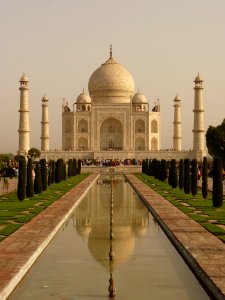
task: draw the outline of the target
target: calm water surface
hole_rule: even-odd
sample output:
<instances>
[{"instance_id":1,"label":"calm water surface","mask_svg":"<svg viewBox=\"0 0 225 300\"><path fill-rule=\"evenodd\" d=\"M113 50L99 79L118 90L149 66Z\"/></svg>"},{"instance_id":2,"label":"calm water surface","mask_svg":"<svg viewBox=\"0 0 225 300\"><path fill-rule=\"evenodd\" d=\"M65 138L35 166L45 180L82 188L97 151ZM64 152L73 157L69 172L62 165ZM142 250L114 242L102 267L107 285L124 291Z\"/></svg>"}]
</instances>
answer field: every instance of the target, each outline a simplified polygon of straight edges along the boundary
<instances>
[{"instance_id":1,"label":"calm water surface","mask_svg":"<svg viewBox=\"0 0 225 300\"><path fill-rule=\"evenodd\" d=\"M171 300L203 300L209 298L198 282L169 241L146 208L132 189L122 176L118 176L111 178L102 176L79 204L69 219L60 230L17 288L9 298L11 300L48 300L52 299L59 300L85 300L110 299L108 290L110 274L112 274L116 295L114 299L121 300ZM113 207L111 232L115 236L110 245L110 229L111 189L113 194ZM109 258L110 246L115 256L111 264Z\"/></svg>"}]
</instances>

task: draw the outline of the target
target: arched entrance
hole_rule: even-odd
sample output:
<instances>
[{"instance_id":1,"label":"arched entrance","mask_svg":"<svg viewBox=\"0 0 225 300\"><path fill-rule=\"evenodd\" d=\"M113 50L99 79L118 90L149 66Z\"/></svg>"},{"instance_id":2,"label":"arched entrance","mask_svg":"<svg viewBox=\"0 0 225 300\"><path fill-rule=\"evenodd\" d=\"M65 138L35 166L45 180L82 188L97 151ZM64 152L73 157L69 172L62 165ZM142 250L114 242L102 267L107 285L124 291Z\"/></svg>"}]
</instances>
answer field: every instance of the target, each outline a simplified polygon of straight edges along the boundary
<instances>
[{"instance_id":1,"label":"arched entrance","mask_svg":"<svg viewBox=\"0 0 225 300\"><path fill-rule=\"evenodd\" d=\"M116 119L114 118L110 118L105 120L102 124L100 128L100 149L103 150L122 150L123 146L123 137L122 126L120 122Z\"/></svg>"}]
</instances>

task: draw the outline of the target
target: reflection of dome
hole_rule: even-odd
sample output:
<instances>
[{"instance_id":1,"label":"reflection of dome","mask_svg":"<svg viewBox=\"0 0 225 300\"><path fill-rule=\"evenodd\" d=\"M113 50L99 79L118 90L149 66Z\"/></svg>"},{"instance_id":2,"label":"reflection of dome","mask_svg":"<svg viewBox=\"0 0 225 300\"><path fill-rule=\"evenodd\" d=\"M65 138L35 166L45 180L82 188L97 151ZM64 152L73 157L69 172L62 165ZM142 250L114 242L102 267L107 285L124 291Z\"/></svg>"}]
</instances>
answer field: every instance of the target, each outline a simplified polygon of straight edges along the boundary
<instances>
[{"instance_id":1,"label":"reflection of dome","mask_svg":"<svg viewBox=\"0 0 225 300\"><path fill-rule=\"evenodd\" d=\"M111 265L113 270L117 269L120 265L127 261L133 252L134 246L134 239L132 235L130 226L126 226L120 227L119 225L116 229L113 225L115 237L112 241L112 248L115 255L114 259ZM104 230L104 234L103 232L96 233L96 229L94 233L93 230L89 236L88 242L88 246L89 250L97 261L103 265L108 271L109 267L109 252L110 248L109 231L109 226L107 231L105 226L99 226L98 230L100 231ZM96 234L98 236L96 239Z\"/></svg>"},{"instance_id":2,"label":"reflection of dome","mask_svg":"<svg viewBox=\"0 0 225 300\"><path fill-rule=\"evenodd\" d=\"M147 103L147 99L146 98L142 93L138 91L133 97L132 99L132 103Z\"/></svg>"},{"instance_id":3,"label":"reflection of dome","mask_svg":"<svg viewBox=\"0 0 225 300\"><path fill-rule=\"evenodd\" d=\"M95 71L94 71L89 80L88 87L90 95L93 95L93 97L104 96L108 97L112 96L113 97L117 96L120 97L129 97L133 95L134 89L134 82L132 77L130 73L120 64L115 61L110 54L110 58Z\"/></svg>"},{"instance_id":4,"label":"reflection of dome","mask_svg":"<svg viewBox=\"0 0 225 300\"><path fill-rule=\"evenodd\" d=\"M91 103L91 99L89 95L83 91L77 98L77 101L75 102L80 103Z\"/></svg>"}]
</instances>

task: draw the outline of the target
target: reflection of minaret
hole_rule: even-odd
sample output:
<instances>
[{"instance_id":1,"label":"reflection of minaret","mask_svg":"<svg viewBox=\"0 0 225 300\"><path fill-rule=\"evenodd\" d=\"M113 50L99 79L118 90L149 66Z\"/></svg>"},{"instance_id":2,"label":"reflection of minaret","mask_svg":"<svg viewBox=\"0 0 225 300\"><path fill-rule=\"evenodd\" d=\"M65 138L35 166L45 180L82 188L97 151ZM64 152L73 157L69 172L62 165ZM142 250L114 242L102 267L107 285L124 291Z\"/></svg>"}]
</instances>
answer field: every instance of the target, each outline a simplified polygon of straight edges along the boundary
<instances>
[{"instance_id":1,"label":"reflection of minaret","mask_svg":"<svg viewBox=\"0 0 225 300\"><path fill-rule=\"evenodd\" d=\"M204 112L203 101L203 89L202 85L203 81L198 72L198 74L194 81L195 82L195 86L194 88L195 92L194 105L194 111L193 109L194 114L194 118L193 137L193 150L196 151L204 151L204 123L203 116Z\"/></svg>"},{"instance_id":2,"label":"reflection of minaret","mask_svg":"<svg viewBox=\"0 0 225 300\"><path fill-rule=\"evenodd\" d=\"M19 124L19 128L18 133L19 131L19 145L18 154L25 155L26 155L30 148L30 139L29 135L30 131L29 124L29 111L28 104L29 100L28 97L28 93L29 89L28 84L29 81L27 77L26 77L24 73L20 80L20 89L19 87L20 93L20 107L19 111L20 115Z\"/></svg>"},{"instance_id":3,"label":"reflection of minaret","mask_svg":"<svg viewBox=\"0 0 225 300\"><path fill-rule=\"evenodd\" d=\"M45 94L45 96L42 99L42 113L41 130L41 151L49 151L49 125L48 108L48 99Z\"/></svg>"},{"instance_id":4,"label":"reflection of minaret","mask_svg":"<svg viewBox=\"0 0 225 300\"><path fill-rule=\"evenodd\" d=\"M181 108L180 104L181 100L179 99L178 95L177 95L174 100L174 123L173 121L174 127L173 144L173 150L177 151L181 151L181 138L182 140L181 131Z\"/></svg>"}]
</instances>

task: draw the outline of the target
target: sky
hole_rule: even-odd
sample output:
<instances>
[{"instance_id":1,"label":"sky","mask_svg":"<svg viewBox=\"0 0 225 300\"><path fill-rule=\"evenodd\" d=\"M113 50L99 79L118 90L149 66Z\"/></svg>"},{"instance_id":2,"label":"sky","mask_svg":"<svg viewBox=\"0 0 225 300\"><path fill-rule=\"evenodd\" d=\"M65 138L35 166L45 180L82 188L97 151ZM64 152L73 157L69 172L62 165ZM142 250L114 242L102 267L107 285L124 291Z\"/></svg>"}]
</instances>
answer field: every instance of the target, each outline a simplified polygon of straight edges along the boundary
<instances>
[{"instance_id":1,"label":"sky","mask_svg":"<svg viewBox=\"0 0 225 300\"><path fill-rule=\"evenodd\" d=\"M0 0L0 75L1 107L0 130L0 153L16 153L18 149L19 108L20 101L19 81L24 71L29 80L30 138L30 146L40 148L41 124L41 100L45 93L49 99L50 149L61 149L62 138L61 125L62 101L65 97L71 107L84 88L87 92L88 80L93 72L108 59L110 44L113 48L113 57L131 73L134 79L136 92L139 89L147 98L151 107L158 97L161 107L161 148L172 148L173 124L173 101L177 93L181 99L182 129L182 149L192 149L193 110L194 104L194 80L199 72L204 81L204 119L205 131L210 125L217 126L222 122L225 116L225 0L217 0L102 0Z\"/></svg>"}]
</instances>

